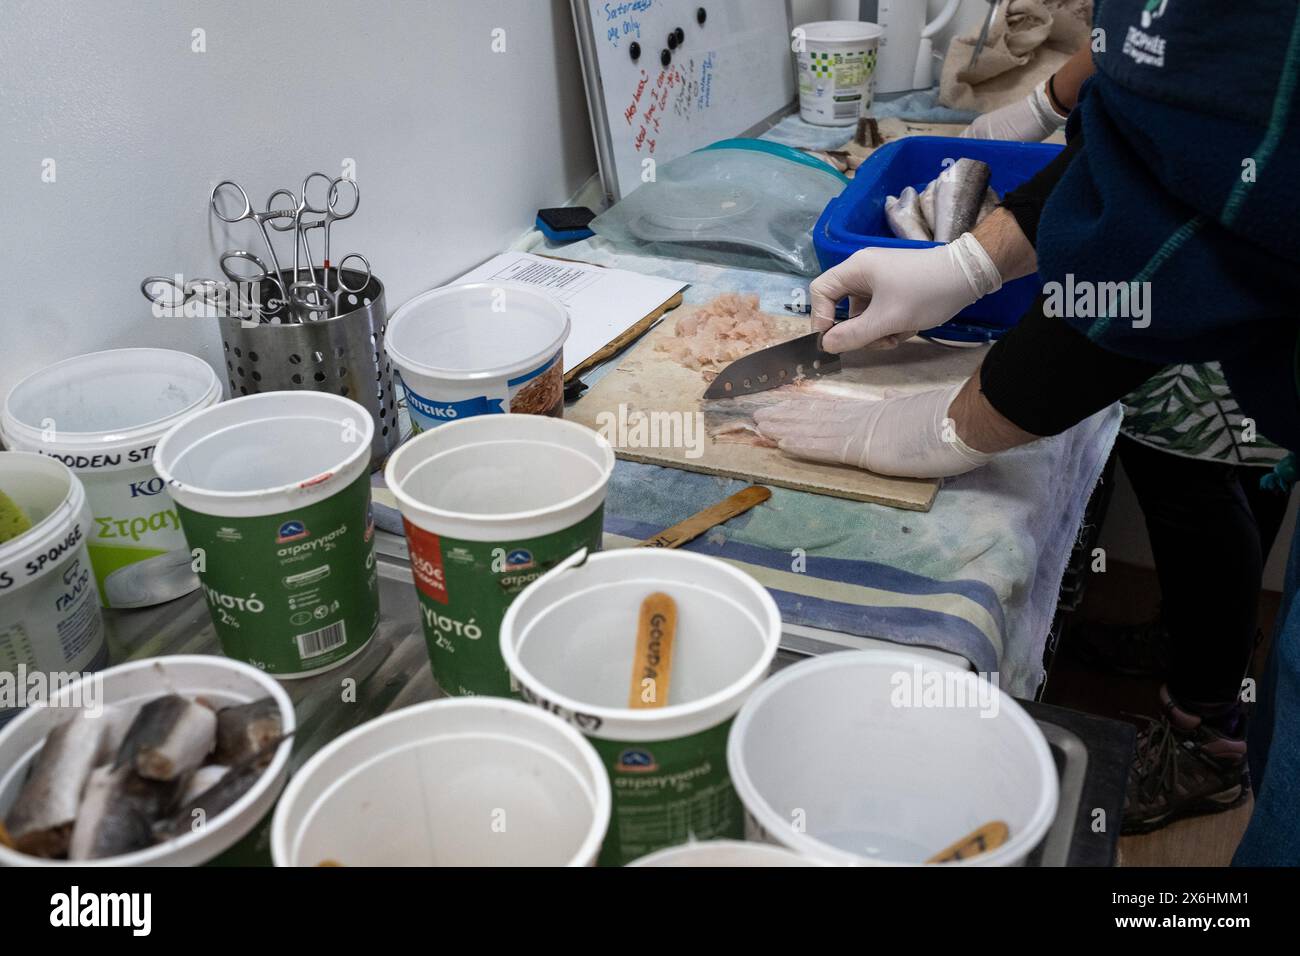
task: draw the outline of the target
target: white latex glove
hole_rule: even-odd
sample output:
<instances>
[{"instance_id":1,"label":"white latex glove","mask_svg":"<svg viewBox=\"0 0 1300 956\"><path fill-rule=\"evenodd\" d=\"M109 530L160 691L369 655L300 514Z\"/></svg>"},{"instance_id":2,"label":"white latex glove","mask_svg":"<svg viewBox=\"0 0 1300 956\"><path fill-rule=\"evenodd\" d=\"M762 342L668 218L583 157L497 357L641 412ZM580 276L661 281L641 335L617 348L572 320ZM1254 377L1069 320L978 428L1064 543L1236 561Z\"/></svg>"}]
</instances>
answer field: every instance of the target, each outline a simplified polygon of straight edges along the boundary
<instances>
[{"instance_id":1,"label":"white latex glove","mask_svg":"<svg viewBox=\"0 0 1300 956\"><path fill-rule=\"evenodd\" d=\"M799 457L850 465L885 475L923 478L946 477L965 473L987 462L993 455L969 448L957 435L947 412L962 384L877 401L793 399L758 411L754 417L762 436L775 440L782 451Z\"/></svg>"},{"instance_id":2,"label":"white latex glove","mask_svg":"<svg viewBox=\"0 0 1300 956\"><path fill-rule=\"evenodd\" d=\"M1043 81L1025 98L977 117L960 135L964 138L973 138L1029 142L1040 142L1065 125L1066 117L1061 116L1051 104L1047 91L1047 81Z\"/></svg>"},{"instance_id":3,"label":"white latex glove","mask_svg":"<svg viewBox=\"0 0 1300 956\"><path fill-rule=\"evenodd\" d=\"M811 318L814 330L827 330L821 347L834 354L868 346L876 348L891 347L919 332L938 326L981 297L999 290L1003 281L991 258L971 233L965 233L947 245L920 249L866 248L814 279L809 288L812 294ZM848 295L851 317L832 327L836 303Z\"/></svg>"}]
</instances>

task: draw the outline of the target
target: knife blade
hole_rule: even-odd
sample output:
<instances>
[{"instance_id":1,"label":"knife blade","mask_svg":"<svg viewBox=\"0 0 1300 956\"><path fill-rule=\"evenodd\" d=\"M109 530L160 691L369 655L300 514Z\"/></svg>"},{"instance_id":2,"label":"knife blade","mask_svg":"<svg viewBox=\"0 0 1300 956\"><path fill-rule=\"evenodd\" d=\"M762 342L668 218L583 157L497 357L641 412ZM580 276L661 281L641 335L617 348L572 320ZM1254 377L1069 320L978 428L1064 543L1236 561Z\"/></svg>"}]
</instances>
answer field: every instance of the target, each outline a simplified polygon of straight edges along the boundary
<instances>
[{"instance_id":1,"label":"knife blade","mask_svg":"<svg viewBox=\"0 0 1300 956\"><path fill-rule=\"evenodd\" d=\"M756 393L791 383L798 378L817 377L839 371L841 367L839 355L822 350L820 345L823 332L818 331L757 351L734 361L724 368L705 391L704 399L727 398Z\"/></svg>"}]
</instances>

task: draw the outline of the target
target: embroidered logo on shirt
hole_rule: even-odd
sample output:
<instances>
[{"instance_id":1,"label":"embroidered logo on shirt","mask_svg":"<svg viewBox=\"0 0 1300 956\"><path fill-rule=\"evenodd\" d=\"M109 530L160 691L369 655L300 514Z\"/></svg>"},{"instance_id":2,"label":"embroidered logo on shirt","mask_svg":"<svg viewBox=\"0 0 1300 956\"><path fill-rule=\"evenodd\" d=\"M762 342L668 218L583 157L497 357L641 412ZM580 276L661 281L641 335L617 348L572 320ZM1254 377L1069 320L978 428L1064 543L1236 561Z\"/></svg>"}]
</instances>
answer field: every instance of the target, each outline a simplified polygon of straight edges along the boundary
<instances>
[{"instance_id":1,"label":"embroidered logo on shirt","mask_svg":"<svg viewBox=\"0 0 1300 956\"><path fill-rule=\"evenodd\" d=\"M1163 16L1170 0L1148 0L1141 14L1141 28L1130 25L1124 40L1123 53L1140 65L1162 68L1165 62L1165 51L1166 41L1163 36L1146 32L1154 22Z\"/></svg>"}]
</instances>

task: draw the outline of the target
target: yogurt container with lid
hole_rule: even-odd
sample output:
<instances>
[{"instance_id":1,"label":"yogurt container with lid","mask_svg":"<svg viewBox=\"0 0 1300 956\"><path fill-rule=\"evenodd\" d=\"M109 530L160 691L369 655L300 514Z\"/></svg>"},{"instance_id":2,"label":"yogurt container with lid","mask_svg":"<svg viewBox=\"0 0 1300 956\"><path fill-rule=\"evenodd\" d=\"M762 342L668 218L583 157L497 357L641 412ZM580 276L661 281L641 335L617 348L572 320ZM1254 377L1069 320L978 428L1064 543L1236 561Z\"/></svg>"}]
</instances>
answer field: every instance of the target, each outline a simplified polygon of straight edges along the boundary
<instances>
[{"instance_id":1,"label":"yogurt container with lid","mask_svg":"<svg viewBox=\"0 0 1300 956\"><path fill-rule=\"evenodd\" d=\"M175 507L150 461L159 439L177 422L219 401L223 392L216 374L206 362L190 354L165 349L131 348L90 353L63 360L29 375L9 391L0 414L0 431L9 447L53 457L70 467L84 485L92 519L88 524L87 545L104 606L126 608L147 606L169 601L199 586Z\"/></svg>"}]
</instances>

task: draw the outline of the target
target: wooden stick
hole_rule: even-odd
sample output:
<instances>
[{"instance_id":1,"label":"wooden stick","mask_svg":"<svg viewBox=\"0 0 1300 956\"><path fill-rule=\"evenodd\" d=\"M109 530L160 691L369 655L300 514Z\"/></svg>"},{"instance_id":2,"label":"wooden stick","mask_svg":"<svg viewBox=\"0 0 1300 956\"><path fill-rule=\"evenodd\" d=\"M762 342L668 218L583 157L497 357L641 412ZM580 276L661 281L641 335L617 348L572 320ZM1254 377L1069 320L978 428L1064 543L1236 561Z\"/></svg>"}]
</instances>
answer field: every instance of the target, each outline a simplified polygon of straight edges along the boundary
<instances>
[{"instance_id":1,"label":"wooden stick","mask_svg":"<svg viewBox=\"0 0 1300 956\"><path fill-rule=\"evenodd\" d=\"M925 861L928 864L952 862L972 858L1001 845L1008 839L1009 831L1008 825L1001 821L993 821L985 824Z\"/></svg>"},{"instance_id":2,"label":"wooden stick","mask_svg":"<svg viewBox=\"0 0 1300 956\"><path fill-rule=\"evenodd\" d=\"M679 306L683 300L682 292L677 292L657 308L636 322L564 374L564 384L569 384L591 369L617 354L645 333L667 312Z\"/></svg>"},{"instance_id":3,"label":"wooden stick","mask_svg":"<svg viewBox=\"0 0 1300 956\"><path fill-rule=\"evenodd\" d=\"M627 706L633 709L647 709L666 706L669 694L674 641L677 619L677 607L672 597L662 592L656 592L647 597L642 604L639 617L635 657Z\"/></svg>"},{"instance_id":4,"label":"wooden stick","mask_svg":"<svg viewBox=\"0 0 1300 956\"><path fill-rule=\"evenodd\" d=\"M664 530L654 537L640 542L638 547L677 548L695 538L709 529L730 519L769 499L772 493L767 487L755 485L736 493L719 503L704 509L680 523Z\"/></svg>"}]
</instances>

